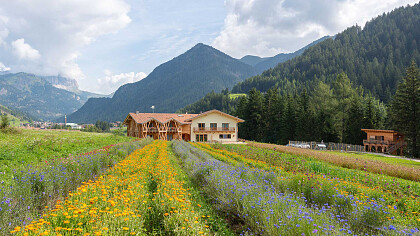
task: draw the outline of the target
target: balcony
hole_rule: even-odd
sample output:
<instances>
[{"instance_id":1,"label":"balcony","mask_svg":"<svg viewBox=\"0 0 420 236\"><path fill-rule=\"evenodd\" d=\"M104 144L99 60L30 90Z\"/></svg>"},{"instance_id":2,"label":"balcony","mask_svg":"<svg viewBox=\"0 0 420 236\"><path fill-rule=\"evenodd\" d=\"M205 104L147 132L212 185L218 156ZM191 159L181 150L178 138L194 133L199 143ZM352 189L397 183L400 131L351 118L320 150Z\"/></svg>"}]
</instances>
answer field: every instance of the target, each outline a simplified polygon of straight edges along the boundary
<instances>
[{"instance_id":1,"label":"balcony","mask_svg":"<svg viewBox=\"0 0 420 236\"><path fill-rule=\"evenodd\" d=\"M235 132L235 128L233 127L226 128L218 127L215 128L211 127L207 127L203 128L199 127L194 127L193 130L194 132L199 133L205 133L218 132L222 132L231 133Z\"/></svg>"},{"instance_id":2,"label":"balcony","mask_svg":"<svg viewBox=\"0 0 420 236\"><path fill-rule=\"evenodd\" d=\"M155 127L148 127L145 131L149 133L157 133L159 130Z\"/></svg>"},{"instance_id":3,"label":"balcony","mask_svg":"<svg viewBox=\"0 0 420 236\"><path fill-rule=\"evenodd\" d=\"M392 141L378 140L365 140L367 139L363 140L363 144L366 145L371 144L386 145L393 145L397 143Z\"/></svg>"},{"instance_id":4,"label":"balcony","mask_svg":"<svg viewBox=\"0 0 420 236\"><path fill-rule=\"evenodd\" d=\"M167 132L170 133L174 133L178 132L178 129L174 127L168 127ZM179 130L180 131L181 131L180 127Z\"/></svg>"}]
</instances>

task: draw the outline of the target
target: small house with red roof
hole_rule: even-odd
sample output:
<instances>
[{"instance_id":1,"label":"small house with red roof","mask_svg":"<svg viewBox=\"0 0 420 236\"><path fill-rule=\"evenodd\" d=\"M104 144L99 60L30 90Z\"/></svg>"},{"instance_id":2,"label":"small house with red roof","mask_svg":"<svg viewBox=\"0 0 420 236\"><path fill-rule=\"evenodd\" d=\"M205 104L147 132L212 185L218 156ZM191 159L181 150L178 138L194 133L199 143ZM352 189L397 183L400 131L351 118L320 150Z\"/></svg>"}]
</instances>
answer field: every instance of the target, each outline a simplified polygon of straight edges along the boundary
<instances>
[{"instance_id":1,"label":"small house with red roof","mask_svg":"<svg viewBox=\"0 0 420 236\"><path fill-rule=\"evenodd\" d=\"M212 110L199 114L186 114L164 113L129 113L123 123L123 124L127 126L127 136L142 138L150 137L154 139L167 140L171 140L175 139L188 141L205 142L236 142L238 139L238 123L244 122L244 120L217 110Z\"/></svg>"}]
</instances>

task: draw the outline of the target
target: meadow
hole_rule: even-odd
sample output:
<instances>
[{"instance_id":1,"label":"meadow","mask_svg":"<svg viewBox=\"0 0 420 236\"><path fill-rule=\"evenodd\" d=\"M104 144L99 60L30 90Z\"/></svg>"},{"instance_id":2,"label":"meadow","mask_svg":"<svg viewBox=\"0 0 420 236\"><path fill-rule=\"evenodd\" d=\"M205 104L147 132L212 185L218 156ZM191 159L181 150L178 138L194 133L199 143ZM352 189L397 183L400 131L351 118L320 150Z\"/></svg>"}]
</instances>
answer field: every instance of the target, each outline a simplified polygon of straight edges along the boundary
<instances>
[{"instance_id":1,"label":"meadow","mask_svg":"<svg viewBox=\"0 0 420 236\"><path fill-rule=\"evenodd\" d=\"M75 161L62 162L51 165L43 165L39 172L29 169L14 179L14 184L2 188L3 200L0 213L6 216L1 222L1 232L16 235L418 235L420 226L420 183L390 175L370 172L368 168L344 168L336 163L312 156L287 153L267 147L239 145L214 145L176 141L141 140L107 147L94 153L80 154ZM31 207L36 208L29 218L17 217L16 205L21 206L19 216L29 211L27 203L32 203ZM12 223L6 221L12 217L16 217ZM62 166L71 163L63 172ZM16 192L11 198L6 194ZM26 198L21 199L25 190ZM22 185L19 191L14 188Z\"/></svg>"},{"instance_id":2,"label":"meadow","mask_svg":"<svg viewBox=\"0 0 420 236\"><path fill-rule=\"evenodd\" d=\"M19 129L17 133L4 133L0 132L0 181L6 181L10 178L14 171L28 164L35 164L41 162L45 162L66 157L71 155L88 152L113 144L135 140L130 137L101 133L93 133L70 131L31 130Z\"/></svg>"}]
</instances>

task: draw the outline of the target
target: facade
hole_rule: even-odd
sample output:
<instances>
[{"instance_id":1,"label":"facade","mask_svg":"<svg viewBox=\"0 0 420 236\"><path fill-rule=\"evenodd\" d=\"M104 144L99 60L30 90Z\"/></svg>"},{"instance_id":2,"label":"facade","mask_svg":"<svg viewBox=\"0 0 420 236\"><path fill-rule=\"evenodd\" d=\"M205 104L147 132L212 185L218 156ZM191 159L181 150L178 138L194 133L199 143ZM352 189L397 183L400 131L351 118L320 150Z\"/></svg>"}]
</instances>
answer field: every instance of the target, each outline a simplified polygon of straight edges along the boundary
<instances>
[{"instance_id":1,"label":"facade","mask_svg":"<svg viewBox=\"0 0 420 236\"><path fill-rule=\"evenodd\" d=\"M403 149L406 145L406 142L404 140L404 135L396 131L392 130L386 130L366 129L362 129L367 135L367 139L363 140L363 142L366 151L371 152L388 153L394 155L403 155Z\"/></svg>"},{"instance_id":2,"label":"facade","mask_svg":"<svg viewBox=\"0 0 420 236\"><path fill-rule=\"evenodd\" d=\"M184 114L162 113L129 113L123 123L123 124L127 126L127 136L142 138L151 137L155 139L168 140L176 139L180 140L202 142L236 142L238 139L238 123L243 122L243 120L217 110L212 110L199 114Z\"/></svg>"}]
</instances>

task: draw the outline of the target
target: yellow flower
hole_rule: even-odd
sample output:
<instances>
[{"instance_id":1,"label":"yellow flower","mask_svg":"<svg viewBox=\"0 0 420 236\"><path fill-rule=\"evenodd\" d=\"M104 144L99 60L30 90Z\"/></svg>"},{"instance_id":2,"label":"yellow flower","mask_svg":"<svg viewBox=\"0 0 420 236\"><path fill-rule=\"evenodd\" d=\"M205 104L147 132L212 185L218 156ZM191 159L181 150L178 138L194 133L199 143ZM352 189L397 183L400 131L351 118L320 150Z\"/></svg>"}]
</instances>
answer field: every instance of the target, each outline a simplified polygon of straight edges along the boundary
<instances>
[{"instance_id":1,"label":"yellow flower","mask_svg":"<svg viewBox=\"0 0 420 236\"><path fill-rule=\"evenodd\" d=\"M123 227L123 230L127 230L126 231L130 229L127 227Z\"/></svg>"}]
</instances>

